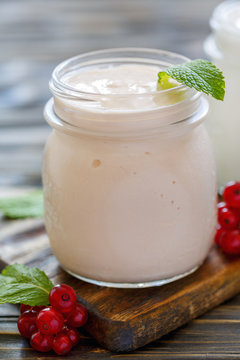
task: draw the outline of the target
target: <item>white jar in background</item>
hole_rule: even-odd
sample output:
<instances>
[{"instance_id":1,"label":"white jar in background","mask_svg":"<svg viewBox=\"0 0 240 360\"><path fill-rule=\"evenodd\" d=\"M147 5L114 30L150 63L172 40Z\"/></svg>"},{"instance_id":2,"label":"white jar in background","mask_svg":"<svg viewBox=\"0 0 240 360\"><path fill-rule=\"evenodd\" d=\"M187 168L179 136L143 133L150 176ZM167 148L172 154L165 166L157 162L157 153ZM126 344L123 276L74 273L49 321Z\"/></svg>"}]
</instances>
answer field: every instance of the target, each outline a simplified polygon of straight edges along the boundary
<instances>
[{"instance_id":1,"label":"white jar in background","mask_svg":"<svg viewBox=\"0 0 240 360\"><path fill-rule=\"evenodd\" d=\"M53 96L45 108L45 117L53 130L46 147L43 175L46 225L52 249L64 269L80 279L101 285L120 287L141 287L165 284L193 272L205 259L212 244L216 221L216 187L215 162L209 137L202 122L208 110L208 102L197 91L181 85L167 90L156 91L158 71L172 64L177 64L189 60L179 55L157 50L132 48L101 51L82 55L60 64L54 71L50 86Z\"/></svg>"},{"instance_id":2,"label":"white jar in background","mask_svg":"<svg viewBox=\"0 0 240 360\"><path fill-rule=\"evenodd\" d=\"M213 142L217 165L218 182L219 186L224 186L229 180L236 180L240 181L240 92L239 88L240 82L240 1L227 1L220 4L213 13L210 23L213 32L207 39L204 44L204 51L213 63L223 71L226 82L226 93L224 102L217 101L210 98L210 110L206 122L209 133Z\"/></svg>"}]
</instances>

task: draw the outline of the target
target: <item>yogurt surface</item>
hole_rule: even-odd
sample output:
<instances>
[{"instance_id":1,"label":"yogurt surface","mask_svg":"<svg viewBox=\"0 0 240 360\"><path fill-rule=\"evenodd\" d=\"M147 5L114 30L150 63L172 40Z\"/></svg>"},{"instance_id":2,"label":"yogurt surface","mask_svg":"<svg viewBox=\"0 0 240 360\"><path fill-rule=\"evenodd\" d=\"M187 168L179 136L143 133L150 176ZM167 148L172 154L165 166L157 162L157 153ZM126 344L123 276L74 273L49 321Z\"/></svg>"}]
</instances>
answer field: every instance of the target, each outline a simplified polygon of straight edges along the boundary
<instances>
[{"instance_id":1,"label":"yogurt surface","mask_svg":"<svg viewBox=\"0 0 240 360\"><path fill-rule=\"evenodd\" d=\"M142 94L156 91L158 75L157 75L160 70L157 66L126 64L128 65L111 66L107 66L100 68L95 68L97 67L83 69L81 72L70 74L64 77L62 81L66 84L80 91L98 94Z\"/></svg>"},{"instance_id":2,"label":"yogurt surface","mask_svg":"<svg viewBox=\"0 0 240 360\"><path fill-rule=\"evenodd\" d=\"M86 67L79 71L70 73L63 77L62 81L65 85L69 86L75 91L79 91L85 98L90 97L99 96L94 105L90 102L71 102L62 100L62 105L57 101L57 106L62 107L67 106L72 108L84 110L97 113L105 112L104 114L117 110L120 112L122 110L126 112L137 111L145 109L152 110L160 106L166 106L172 103L180 101L182 94L169 94L157 88L158 82L158 72L162 69L158 66L137 64L120 64L115 66L107 65L99 67L93 66ZM174 80L170 78L170 83L174 85L180 85Z\"/></svg>"}]
</instances>

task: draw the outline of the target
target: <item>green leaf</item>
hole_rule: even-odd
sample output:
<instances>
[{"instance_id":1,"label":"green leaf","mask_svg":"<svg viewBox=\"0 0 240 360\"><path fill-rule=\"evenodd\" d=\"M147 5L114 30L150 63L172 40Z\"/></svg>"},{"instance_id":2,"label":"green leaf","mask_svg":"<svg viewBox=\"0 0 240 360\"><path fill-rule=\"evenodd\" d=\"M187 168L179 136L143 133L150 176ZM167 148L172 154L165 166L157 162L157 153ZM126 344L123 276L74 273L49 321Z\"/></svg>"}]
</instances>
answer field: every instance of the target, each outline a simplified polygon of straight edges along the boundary
<instances>
[{"instance_id":1,"label":"green leaf","mask_svg":"<svg viewBox=\"0 0 240 360\"><path fill-rule=\"evenodd\" d=\"M39 288L34 285L25 283L11 283L2 285L0 282L0 304L8 303L15 304L19 304L21 303L32 306L49 305L49 293L43 289Z\"/></svg>"},{"instance_id":2,"label":"green leaf","mask_svg":"<svg viewBox=\"0 0 240 360\"><path fill-rule=\"evenodd\" d=\"M0 274L0 288L2 284L6 284L16 282L16 279L11 277L5 276L4 276Z\"/></svg>"},{"instance_id":3,"label":"green leaf","mask_svg":"<svg viewBox=\"0 0 240 360\"><path fill-rule=\"evenodd\" d=\"M166 74L180 83L185 85L189 87L213 96L216 100L224 100L225 90L225 84L224 77L221 71L214 65L210 62L202 59L198 59L178 65L169 67L164 71L159 72L158 76L159 78L158 82L161 84L163 81L166 89L166 82L169 78L166 78ZM169 88L173 86L169 86Z\"/></svg>"},{"instance_id":4,"label":"green leaf","mask_svg":"<svg viewBox=\"0 0 240 360\"><path fill-rule=\"evenodd\" d=\"M54 286L50 279L48 277L43 271L38 268L34 267L35 268L31 268L25 265L17 263L13 265L9 265L3 269L2 274L4 276L6 276L14 278L19 282L23 282L35 284L35 285L43 287L44 287L49 293L53 286Z\"/></svg>"},{"instance_id":5,"label":"green leaf","mask_svg":"<svg viewBox=\"0 0 240 360\"><path fill-rule=\"evenodd\" d=\"M0 199L0 209L6 217L13 219L32 217L43 217L43 197L42 190L38 190L30 193L24 196L4 198Z\"/></svg>"},{"instance_id":6,"label":"green leaf","mask_svg":"<svg viewBox=\"0 0 240 360\"><path fill-rule=\"evenodd\" d=\"M54 286L48 277L44 272L37 268L30 268L24 265L18 264L14 264L6 267L2 272L0 276L0 304L6 303L23 303L27 305L33 306L38 305L49 305L49 293L53 286Z\"/></svg>"}]
</instances>

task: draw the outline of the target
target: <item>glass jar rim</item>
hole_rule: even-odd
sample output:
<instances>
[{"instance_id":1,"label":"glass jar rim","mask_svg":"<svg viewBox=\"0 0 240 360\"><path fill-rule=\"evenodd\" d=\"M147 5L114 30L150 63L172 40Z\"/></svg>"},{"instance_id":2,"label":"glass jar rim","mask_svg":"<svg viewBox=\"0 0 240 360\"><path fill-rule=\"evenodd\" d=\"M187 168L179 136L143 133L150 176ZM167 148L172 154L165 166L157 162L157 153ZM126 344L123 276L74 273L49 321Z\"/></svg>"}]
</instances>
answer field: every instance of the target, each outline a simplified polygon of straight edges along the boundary
<instances>
[{"instance_id":1,"label":"glass jar rim","mask_svg":"<svg viewBox=\"0 0 240 360\"><path fill-rule=\"evenodd\" d=\"M229 34L234 35L238 38L239 38L240 32L240 18L238 21L239 26L234 26L230 20L229 22L229 16L233 15L232 14L236 15L236 9L238 9L240 14L240 1L238 0L228 0L219 4L215 9L210 20L210 24L211 28L215 31L219 31L221 30L225 31Z\"/></svg>"},{"instance_id":2,"label":"glass jar rim","mask_svg":"<svg viewBox=\"0 0 240 360\"><path fill-rule=\"evenodd\" d=\"M101 59L100 57L105 55L108 56L110 55L115 56L117 53L132 52L136 53L132 58L126 57L127 60L132 62L136 60L137 55L143 53L154 56L165 56L170 58L168 59L176 59L178 64L184 62L189 62L190 59L182 55L168 51L149 48L127 47L125 48L113 48L88 52L72 57L62 62L56 66L52 73L52 76L49 85L51 92L55 95L63 97L67 97L75 100L82 99L96 100L103 95L112 98L122 96L132 97L139 95L146 97L152 95L159 94L158 90L148 92L139 94L133 93L123 93L119 94L115 93L111 94L107 94L92 92L88 92L76 89L76 88L62 81L62 77L68 73L81 67L91 64L98 64ZM188 88L184 84L180 84L173 88L161 90L161 94L166 95L177 91L181 91ZM164 64L164 62L153 58L148 59L149 64ZM108 60L109 63L123 60L123 58L119 58L113 57ZM97 60L85 60L96 56ZM165 61L166 67L173 64ZM147 58L141 58L146 64Z\"/></svg>"}]
</instances>

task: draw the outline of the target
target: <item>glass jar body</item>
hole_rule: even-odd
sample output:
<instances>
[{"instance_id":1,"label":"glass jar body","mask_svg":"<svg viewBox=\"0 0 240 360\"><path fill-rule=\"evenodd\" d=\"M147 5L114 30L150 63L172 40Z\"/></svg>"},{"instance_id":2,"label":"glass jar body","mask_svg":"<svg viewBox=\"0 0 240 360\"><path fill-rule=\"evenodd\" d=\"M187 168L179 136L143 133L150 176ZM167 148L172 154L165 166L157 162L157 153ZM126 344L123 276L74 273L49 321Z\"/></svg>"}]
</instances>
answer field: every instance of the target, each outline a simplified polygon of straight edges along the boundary
<instances>
[{"instance_id":1,"label":"glass jar body","mask_svg":"<svg viewBox=\"0 0 240 360\"><path fill-rule=\"evenodd\" d=\"M68 134L55 129L49 139L46 147L43 176L46 216L46 226L52 249L64 269L78 277L100 284L123 287L136 287L158 285L182 276L196 269L204 260L212 243L216 220L216 189L215 166L210 142L204 126L201 124L185 133L172 136L157 135L139 139L115 139Z\"/></svg>"},{"instance_id":2,"label":"glass jar body","mask_svg":"<svg viewBox=\"0 0 240 360\"><path fill-rule=\"evenodd\" d=\"M227 91L225 97L224 102L220 103L213 99L209 99L210 106L208 115L206 121L206 125L213 144L217 167L218 186L225 186L227 182L234 180L240 180L240 167L238 154L240 153L240 144L239 140L240 126L240 109L238 104L239 100L240 66L237 64L232 64L222 58L214 57L212 52L211 57L209 53L207 54L217 67L221 68L225 76L226 85ZM240 53L239 55L239 63L240 65Z\"/></svg>"},{"instance_id":3,"label":"glass jar body","mask_svg":"<svg viewBox=\"0 0 240 360\"><path fill-rule=\"evenodd\" d=\"M63 268L78 278L97 284L118 287L144 287L164 284L184 276L195 270L204 260L212 243L216 222L216 182L215 165L210 141L202 122L208 110L207 101L194 90L183 85L160 91L156 89L158 71L172 64L182 63L189 60L178 55L159 50L130 48L132 49L110 49L82 55L68 60L55 69L50 84L53 96L46 106L45 111L46 120L54 129L46 147L43 174L46 227L53 251ZM107 69L107 92L85 92L77 88L78 80L69 84L67 80L72 76L80 76L86 69L94 72L93 80L100 69ZM149 66L154 70L152 87L145 89L149 76ZM116 70L115 77L109 78L109 67ZM144 81L139 83L139 65L141 78L145 76ZM132 75L132 84L128 81Z\"/></svg>"},{"instance_id":4,"label":"glass jar body","mask_svg":"<svg viewBox=\"0 0 240 360\"><path fill-rule=\"evenodd\" d=\"M228 1L219 5L213 14L211 21L211 25L213 32L205 42L204 46L205 52L212 62L223 71L226 83L226 92L224 102L220 102L210 98L210 107L206 123L209 133L213 143L217 166L218 184L223 187L228 182L232 180L240 180L240 167L238 155L240 152L240 144L239 140L240 124L239 92L240 72L240 29L234 27L237 17L239 22L240 10L240 5L239 1Z\"/></svg>"}]
</instances>

